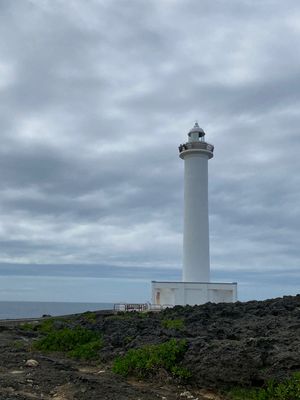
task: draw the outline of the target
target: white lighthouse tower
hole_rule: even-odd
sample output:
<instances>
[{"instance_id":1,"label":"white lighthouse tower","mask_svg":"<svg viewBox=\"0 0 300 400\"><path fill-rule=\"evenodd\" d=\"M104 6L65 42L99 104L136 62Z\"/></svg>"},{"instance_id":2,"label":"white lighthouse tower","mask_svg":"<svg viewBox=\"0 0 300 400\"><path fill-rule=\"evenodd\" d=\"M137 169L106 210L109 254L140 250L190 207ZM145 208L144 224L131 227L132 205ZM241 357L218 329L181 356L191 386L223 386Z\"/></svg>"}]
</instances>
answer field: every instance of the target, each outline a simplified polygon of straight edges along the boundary
<instances>
[{"instance_id":1,"label":"white lighthouse tower","mask_svg":"<svg viewBox=\"0 0 300 400\"><path fill-rule=\"evenodd\" d=\"M230 283L210 282L210 262L209 239L208 184L208 160L213 158L214 146L205 141L205 133L196 122L194 126L188 133L188 141L179 146L179 157L184 160L184 221L183 244L183 267L182 282L164 282L152 281L152 302L161 305L188 305L202 304L208 302L232 302L237 300L237 283Z\"/></svg>"},{"instance_id":2,"label":"white lighthouse tower","mask_svg":"<svg viewBox=\"0 0 300 400\"><path fill-rule=\"evenodd\" d=\"M184 161L184 207L183 262L183 282L209 282L210 278L209 232L208 203L208 160L212 158L214 147L204 141L205 134L196 121L194 127L188 132L188 143L179 146L180 156Z\"/></svg>"}]
</instances>

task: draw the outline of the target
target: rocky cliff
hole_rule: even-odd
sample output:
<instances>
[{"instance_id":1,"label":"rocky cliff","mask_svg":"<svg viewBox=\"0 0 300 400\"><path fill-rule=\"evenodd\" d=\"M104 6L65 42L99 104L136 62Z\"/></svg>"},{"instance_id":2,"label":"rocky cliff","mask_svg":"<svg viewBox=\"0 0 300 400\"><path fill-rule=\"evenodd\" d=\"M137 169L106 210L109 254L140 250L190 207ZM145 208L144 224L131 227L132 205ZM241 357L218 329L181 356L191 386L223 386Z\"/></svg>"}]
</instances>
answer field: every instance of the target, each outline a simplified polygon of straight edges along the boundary
<instances>
[{"instance_id":1,"label":"rocky cliff","mask_svg":"<svg viewBox=\"0 0 300 400\"><path fill-rule=\"evenodd\" d=\"M0 323L0 399L15 400L38 398L62 400L77 399L119 399L161 399L165 400L186 399L218 399L229 398L225 393L230 387L262 387L269 379L282 380L300 369L300 295L262 301L230 304L207 304L200 306L175 307L156 313L122 313L118 314L99 312L59 318L42 319L25 323L21 321ZM128 353L136 364L135 369L128 369L125 377L114 372L115 359L127 361ZM137 371L142 365L139 358L151 357L152 352L154 361L144 379L141 374L131 376L130 371ZM183 349L175 369L170 363L177 357L172 348L174 343L181 343ZM77 344L86 337L92 338L93 343L85 343L71 352L70 340ZM158 357L168 357L164 364ZM147 348L148 353L135 351ZM46 351L39 343L48 346ZM165 352L170 348L170 358ZM161 347L166 342L171 345Z\"/></svg>"}]
</instances>

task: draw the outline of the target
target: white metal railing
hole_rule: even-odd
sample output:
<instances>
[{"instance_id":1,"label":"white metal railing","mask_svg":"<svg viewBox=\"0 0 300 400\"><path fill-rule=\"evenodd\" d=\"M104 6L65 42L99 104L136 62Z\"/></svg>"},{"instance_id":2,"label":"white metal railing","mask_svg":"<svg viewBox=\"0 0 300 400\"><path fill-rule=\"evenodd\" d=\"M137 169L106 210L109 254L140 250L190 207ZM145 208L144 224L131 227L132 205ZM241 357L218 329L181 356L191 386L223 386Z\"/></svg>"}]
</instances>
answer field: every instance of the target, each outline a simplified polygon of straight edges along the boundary
<instances>
[{"instance_id":1,"label":"white metal railing","mask_svg":"<svg viewBox=\"0 0 300 400\"><path fill-rule=\"evenodd\" d=\"M173 305L169 304L162 304L140 303L115 303L114 306L114 312L132 312L134 311L139 312L156 311L160 311L165 309L174 307Z\"/></svg>"}]
</instances>

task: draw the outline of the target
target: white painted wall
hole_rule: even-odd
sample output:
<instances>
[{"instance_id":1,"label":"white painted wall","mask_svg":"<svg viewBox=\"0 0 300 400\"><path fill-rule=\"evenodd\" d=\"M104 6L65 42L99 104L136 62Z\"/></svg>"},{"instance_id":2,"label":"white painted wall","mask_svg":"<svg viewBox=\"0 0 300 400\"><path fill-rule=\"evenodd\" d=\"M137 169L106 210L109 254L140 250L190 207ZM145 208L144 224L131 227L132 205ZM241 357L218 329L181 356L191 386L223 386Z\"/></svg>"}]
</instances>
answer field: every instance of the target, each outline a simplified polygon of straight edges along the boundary
<instances>
[{"instance_id":1,"label":"white painted wall","mask_svg":"<svg viewBox=\"0 0 300 400\"><path fill-rule=\"evenodd\" d=\"M184 230L183 253L183 282L209 282L210 278L209 232L208 207L208 162L209 156L206 151L186 151L180 155L184 160Z\"/></svg>"},{"instance_id":2,"label":"white painted wall","mask_svg":"<svg viewBox=\"0 0 300 400\"><path fill-rule=\"evenodd\" d=\"M164 282L152 281L152 304L171 305L198 305L210 302L216 303L225 302L233 302L237 301L237 283L210 283L188 282Z\"/></svg>"}]
</instances>

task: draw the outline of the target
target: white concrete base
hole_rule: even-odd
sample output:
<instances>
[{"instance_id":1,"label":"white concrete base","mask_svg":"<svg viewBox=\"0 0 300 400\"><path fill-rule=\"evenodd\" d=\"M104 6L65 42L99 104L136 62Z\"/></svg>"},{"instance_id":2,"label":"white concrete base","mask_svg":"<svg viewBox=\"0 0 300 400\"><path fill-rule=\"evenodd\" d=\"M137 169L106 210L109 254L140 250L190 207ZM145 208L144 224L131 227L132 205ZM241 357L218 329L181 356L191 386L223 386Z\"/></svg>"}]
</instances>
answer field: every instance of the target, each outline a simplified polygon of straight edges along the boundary
<instances>
[{"instance_id":1,"label":"white concrete base","mask_svg":"<svg viewBox=\"0 0 300 400\"><path fill-rule=\"evenodd\" d=\"M237 301L237 283L224 283L190 282L164 282L152 281L152 304L169 305L198 305L210 302L216 303L227 302L233 302Z\"/></svg>"}]
</instances>

